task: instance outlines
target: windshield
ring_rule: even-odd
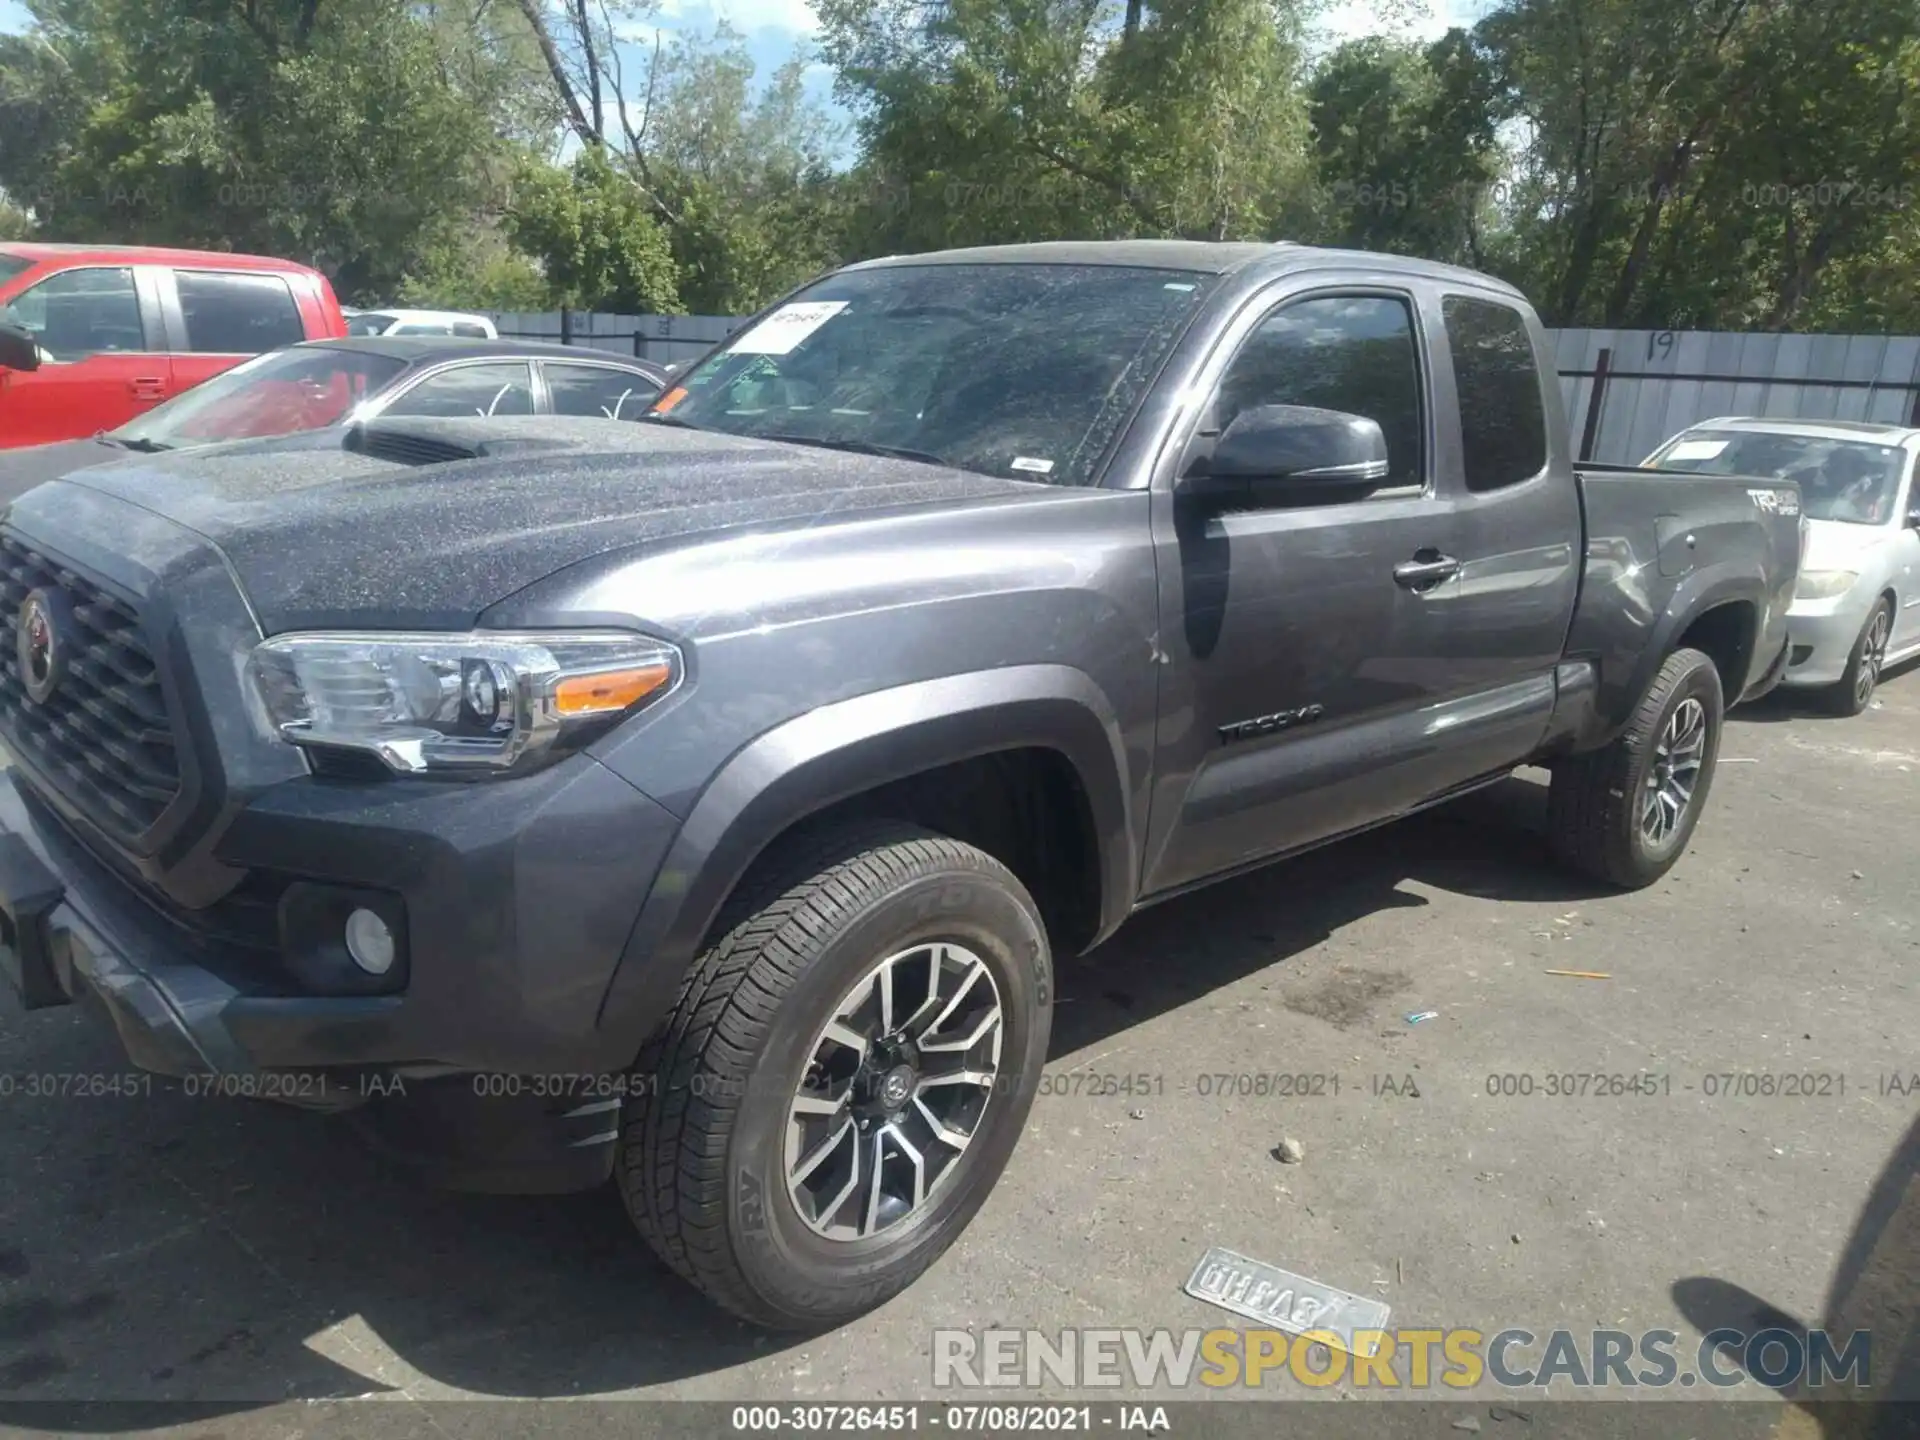
[[[383,334],[394,322],[394,316],[380,313],[362,313],[348,318],[347,331],[350,336],[377,336]]]
[[[1900,447],[1779,432],[1702,430],[1683,432],[1648,459],[1648,466],[1708,474],[1763,476],[1796,480],[1801,490],[1803,512],[1811,519],[1875,525],[1891,521],[1907,455]]]
[[[21,256],[5,252],[0,252],[0,287],[17,276],[32,268],[36,262]]]
[[[255,357],[200,384],[108,433],[109,439],[144,448],[165,448],[292,433],[338,423],[352,407],[384,388],[405,366],[400,359],[342,349],[296,346]]]
[[[1108,266],[986,264],[887,267],[837,274],[810,287],[707,358],[656,404],[653,418],[731,433],[909,455],[969,470],[1068,485],[1088,484],[1110,441],[1152,380],[1205,292],[1210,276],[1186,271]]]

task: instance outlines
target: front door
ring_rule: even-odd
[[[1228,512],[1157,495],[1164,663],[1157,773],[1143,890],[1163,892],[1389,818],[1519,762],[1537,746],[1551,716],[1557,662],[1577,586],[1580,519],[1574,481],[1564,459],[1548,463],[1546,398],[1532,359],[1501,349],[1511,338],[1496,324],[1494,355],[1517,363],[1504,377],[1505,416],[1489,416],[1484,315],[1451,313],[1461,334],[1452,353],[1440,295],[1413,286],[1314,292],[1274,304],[1240,338],[1197,421],[1187,455],[1248,406],[1309,405],[1373,418],[1388,442],[1388,481],[1368,496]],[[1456,383],[1472,388],[1475,411],[1465,428],[1435,422],[1458,411]]]
[[[1455,538],[1450,505],[1436,489],[1431,440],[1432,380],[1422,354],[1418,298],[1407,291],[1359,290],[1291,298],[1261,315],[1232,354],[1188,448],[1219,432],[1241,409],[1272,404],[1310,405],[1363,415],[1379,423],[1389,446],[1390,484],[1368,498],[1284,508],[1220,511],[1175,497],[1156,505],[1165,657],[1158,773],[1144,890],[1169,890],[1393,813],[1408,789],[1388,742],[1391,718],[1417,711],[1438,692],[1426,645],[1425,593],[1395,581],[1395,568],[1422,556],[1447,554]]]
[[[160,347],[157,305],[143,274],[135,267],[91,266],[59,270],[37,281],[30,280],[0,305],[0,315],[31,331],[43,353],[41,368],[30,372],[7,371],[0,393],[0,449],[83,437],[118,426],[168,397],[172,389],[171,365]]]

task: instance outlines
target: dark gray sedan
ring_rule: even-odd
[[[150,453],[240,439],[293,433],[375,416],[494,416],[552,414],[638,420],[663,387],[668,372],[660,365],[603,351],[531,342],[418,336],[349,338],[296,344],[244,362],[113,429],[92,437],[0,452],[0,503],[60,474],[134,451]]]

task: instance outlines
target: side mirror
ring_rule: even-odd
[[[38,370],[40,363],[40,351],[31,333],[17,326],[0,321],[0,368],[28,371]]]
[[[1384,481],[1390,472],[1386,441],[1378,423],[1368,417],[1313,407],[1270,405],[1241,410],[1218,437],[1211,454],[1183,478],[1182,488],[1196,494],[1239,494],[1247,498],[1322,497],[1338,491],[1361,492]]]

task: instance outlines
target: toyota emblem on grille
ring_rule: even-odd
[[[30,593],[22,605],[16,628],[16,651],[23,684],[29,697],[37,704],[46,703],[60,682],[66,667],[66,637],[71,631],[71,613],[64,596],[58,591],[36,590]]]

